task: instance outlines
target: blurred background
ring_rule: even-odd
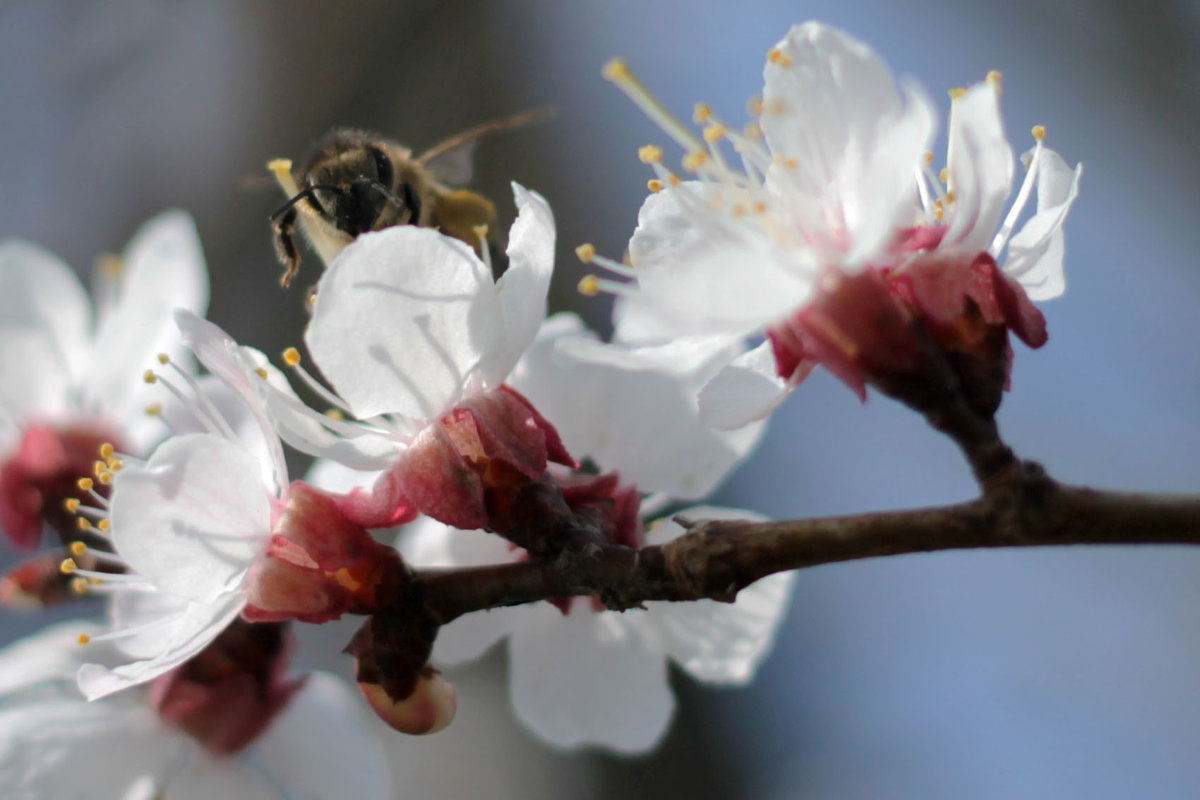
[[[171,205],[189,210],[197,220],[213,278],[212,318],[244,342],[274,354],[301,338],[302,293],[280,291],[267,217],[282,201],[274,189],[253,186],[269,157],[301,158],[316,137],[337,125],[376,129],[420,150],[474,124],[533,108],[556,108],[553,121],[489,139],[478,149],[475,185],[511,216],[510,179],[544,193],[559,223],[560,265],[552,305],[580,307],[573,246],[589,240],[607,255],[623,253],[648,177],[635,148],[664,137],[598,74],[608,57],[622,54],[674,111],[687,118],[700,99],[734,122],[760,86],[763,55],[793,23],[817,17],[869,42],[899,74],[915,77],[946,107],[946,90],[1003,70],[1005,119],[1015,148],[1024,150],[1032,124],[1047,125],[1049,145],[1086,166],[1081,196],[1067,225],[1068,294],[1045,307],[1052,339],[1039,353],[1018,349],[1012,390],[1001,413],[1002,430],[1021,455],[1043,461],[1058,479],[1110,488],[1188,491],[1200,489],[1200,266],[1200,156],[1200,6],[1192,0],[1029,0],[968,4],[950,0],[697,3],[693,0],[572,2],[522,0],[371,2],[184,0],[83,5],[65,0],[8,1],[0,9],[0,233],[42,243],[86,273],[99,253],[118,251],[142,220]],[[933,554],[827,566],[803,572],[778,645],[751,689],[706,690],[680,678],[677,722],[660,750],[639,760],[548,750],[518,728],[508,712],[502,653],[458,675],[461,714],[450,730],[424,741],[391,736],[401,797],[577,798],[623,796],[790,799],[1198,797],[1200,785],[1200,549],[1097,548]],[[874,396],[863,406],[831,379],[818,374],[776,415],[767,438],[717,499],[784,518],[958,502],[973,495],[973,484],[955,452],[909,412]],[[333,627],[309,635],[307,663],[346,669],[337,651],[350,629]],[[4,642],[41,626],[45,617],[0,616]],[[316,280],[315,258],[307,254],[299,286]],[[583,309],[597,322],[606,310],[598,302]]]

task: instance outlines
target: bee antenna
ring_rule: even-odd
[[[319,184],[308,187],[301,191],[291,198],[282,206],[275,211],[269,216],[269,220],[274,221],[280,217],[299,202],[307,198],[312,197],[313,193],[318,190],[326,190],[336,192],[340,192],[339,187]]]

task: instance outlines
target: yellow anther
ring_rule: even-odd
[[[143,375],[143,379],[145,383],[149,384],[153,384],[157,382],[157,377],[153,370],[147,369]]]
[[[784,166],[790,170],[794,170],[798,168],[798,161],[793,157],[787,157],[784,161]]]
[[[117,458],[113,458],[108,460],[107,464],[109,471],[114,473],[120,471],[123,467],[123,461]]]
[[[689,153],[682,159],[682,165],[684,169],[693,172],[697,171],[709,158],[708,154],[703,151],[698,150]]]
[[[74,514],[77,513],[80,506],[80,500],[76,498],[67,498],[64,502],[64,506],[68,513]]]
[[[343,412],[335,408],[329,408],[324,413],[328,418],[339,421],[342,421],[346,418]]]
[[[942,221],[944,216],[944,209],[940,207],[935,209],[935,217],[938,222]]]
[[[786,110],[786,105],[782,100],[777,100],[770,105],[767,110],[768,110],[772,113],[779,115],[783,114]]]
[[[627,62],[621,58],[613,58],[603,65],[601,73],[605,79],[612,81],[626,80],[632,76]]]
[[[638,149],[639,159],[644,163],[649,164],[660,163],[662,159],[663,153],[662,148],[656,145],[646,145]]]
[[[762,131],[760,126],[755,122],[749,122],[743,129],[743,134],[747,139],[756,140],[762,137]]]
[[[108,517],[100,520],[96,523],[96,527],[101,531],[106,533],[111,530],[111,523]]]
[[[98,460],[93,463],[92,473],[94,477],[98,477],[103,473],[108,471],[108,466],[106,462]]]
[[[932,150],[926,150],[923,155],[924,159],[927,163],[932,164],[935,158],[935,156]]]
[[[716,123],[706,127],[703,132],[703,136],[706,141],[710,143],[716,142],[725,137],[727,131],[724,125]]]
[[[759,201],[753,205],[753,211],[758,214],[765,214],[768,209],[767,203]]]
[[[732,207],[731,212],[734,217],[743,217],[746,213],[746,208],[741,205],[736,205]]]
[[[70,588],[73,593],[81,596],[86,594],[89,588],[89,583],[87,579],[80,577],[75,577],[70,582]]]
[[[599,294],[600,290],[600,282],[596,275],[586,275],[578,283],[577,288],[580,294],[589,297],[593,297]]]
[[[89,532],[92,528],[92,523],[86,517],[77,517],[76,522],[77,528],[82,532]]]
[[[664,187],[663,182],[659,179],[650,179],[647,183],[648,190],[654,193],[660,192]]]
[[[489,230],[489,226],[486,224],[482,224],[473,226],[473,231],[479,240],[486,240]]]
[[[673,187],[680,186],[681,180],[676,174],[670,174],[668,177],[668,184]]]
[[[261,367],[255,369],[255,373],[264,380],[268,378],[268,373],[266,369]]]
[[[1045,126],[1041,125],[1035,125],[1032,129],[1032,134],[1035,139],[1039,141],[1043,140],[1046,134],[1046,130]]]
[[[596,248],[590,243],[580,244],[575,250],[575,253],[581,262],[586,263],[590,263],[596,254]]]
[[[145,413],[149,416],[161,416],[163,408],[161,403],[153,403],[145,406]]]
[[[694,110],[693,119],[696,124],[700,125],[706,123],[712,116],[712,111],[710,106],[705,103],[696,103]]]
[[[949,95],[952,100],[957,100],[961,98],[967,94],[967,89],[962,87],[957,87],[949,90]]]
[[[76,558],[81,557],[87,552],[87,545],[81,541],[73,541],[68,548],[69,552]]]
[[[955,202],[956,198],[956,194],[953,192],[947,192],[946,197],[946,202],[951,203]]]
[[[282,357],[286,365],[294,367],[301,363],[301,356],[297,348],[293,347],[288,347],[282,352]]]
[[[786,68],[792,64],[792,58],[790,54],[777,48],[773,48],[768,53],[767,57],[769,62],[778,66]]]
[[[165,353],[159,353],[156,357],[160,364],[165,365],[169,363],[170,361],[169,355]]]
[[[99,456],[106,461],[114,457],[115,449],[114,445],[106,442],[100,445],[99,450]]]
[[[78,643],[82,646],[88,644],[91,640],[90,636],[84,633],[80,633],[78,637]]]
[[[123,269],[123,261],[117,256],[109,254],[104,255],[97,259],[96,268],[104,280],[115,280],[121,273]]]
[[[93,488],[94,484],[91,478],[84,477],[79,479],[76,484],[79,489],[83,491],[89,491]]]
[[[76,562],[71,558],[65,558],[60,564],[59,569],[61,574],[68,575],[72,574],[78,569]]]
[[[268,162],[267,167],[270,171],[277,173],[282,171],[290,174],[292,169],[293,163],[290,159],[282,158],[274,159]]]
[[[998,88],[1002,81],[1002,75],[1000,71],[996,70],[992,70],[987,73],[986,80],[987,82],[997,88]]]
[[[943,184],[948,183],[948,168],[943,167],[939,172],[939,178]]]
[[[113,474],[107,471],[102,473],[97,476],[97,481],[102,485],[106,486],[111,484],[113,478]]]
[[[751,98],[747,101],[746,110],[751,115],[757,115],[761,113],[763,109],[763,101],[761,97],[756,96]]]

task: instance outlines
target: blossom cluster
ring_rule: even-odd
[[[68,267],[31,244],[0,244],[0,271],[8,286],[0,326],[0,526],[14,545],[31,550],[51,530],[59,543],[5,575],[0,599],[48,606],[86,593],[107,599],[108,621],[51,628],[0,653],[0,781],[29,797],[60,796],[82,773],[107,796],[183,796],[207,779],[238,787],[238,796],[271,796],[282,785],[330,798],[352,782],[359,797],[389,797],[386,761],[354,695],[332,675],[291,676],[289,625],[363,617],[350,645],[360,697],[389,726],[410,733],[433,733],[451,722],[457,698],[441,672],[507,641],[513,710],[535,735],[559,747],[599,746],[631,754],[653,748],[667,729],[673,710],[667,663],[711,684],[746,684],[769,649],[787,604],[792,575],[777,573],[743,590],[735,601],[651,602],[629,610],[599,591],[437,620],[422,606],[421,575],[658,547],[685,533],[679,519],[762,519],[752,511],[703,504],[764,434],[766,416],[819,364],[864,397],[867,385],[921,409],[934,384],[951,378],[979,414],[992,415],[1008,382],[1011,332],[1033,348],[1046,342],[1045,320],[1031,302],[1062,293],[1062,226],[1080,177],[1035,134],[1013,202],[1014,158],[1000,121],[998,75],[953,94],[946,169],[933,171],[934,108],[918,86],[897,82],[866,45],[822,24],[795,26],[768,55],[763,93],[745,130],[734,130],[705,105],[697,108],[698,135],[663,109],[621,61],[605,70],[685,151],[686,180],[665,166],[662,148],[646,146],[640,156],[656,173],[622,264],[580,247],[579,256],[629,280],[584,277],[581,291],[617,294],[613,340],[605,343],[570,312],[546,316],[557,234],[548,202],[514,183],[515,216],[499,278],[482,230],[478,249],[429,227],[402,224],[363,234],[333,251],[313,294],[303,347],[285,350],[278,365],[204,319],[208,283],[194,227],[180,211],[151,220],[120,259],[101,264],[92,306]],[[305,479],[289,477],[285,445],[317,459]],[[300,730],[314,718],[340,735],[304,736]]]

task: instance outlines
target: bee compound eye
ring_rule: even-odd
[[[390,186],[394,177],[394,168],[391,160],[385,152],[376,147],[370,147],[369,150],[374,161],[378,181],[386,186]]]

